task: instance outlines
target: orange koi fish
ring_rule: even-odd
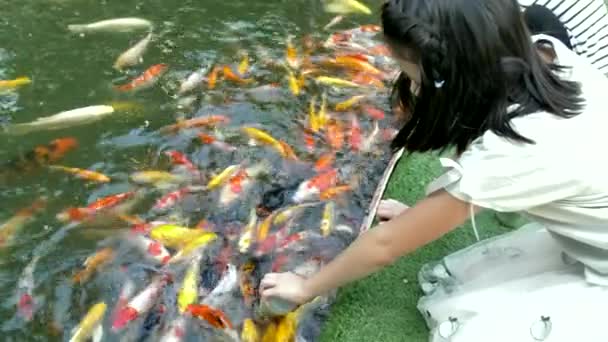
[[[215,328],[222,329],[233,329],[233,325],[225,313],[218,309],[216,309],[206,305],[196,304],[189,304],[186,311],[190,313],[193,316],[205,321]]]
[[[200,141],[204,144],[213,146],[225,152],[232,152],[237,150],[237,148],[223,141],[218,140],[217,138],[205,133],[199,133],[198,136]]]
[[[104,183],[112,181],[109,177],[101,173],[93,171],[57,165],[52,165],[48,167],[52,170],[55,170],[65,172],[73,175],[81,179],[97,182]]]
[[[248,178],[248,174],[246,170],[247,169],[241,169],[234,175],[228,181],[231,189],[233,193],[241,193],[243,189],[243,182]]]
[[[336,169],[332,169],[302,183],[301,183],[293,197],[293,201],[296,203],[300,203],[307,200],[311,199],[333,186],[337,183],[338,173]]]
[[[339,150],[343,147],[344,141],[344,133],[341,124],[335,120],[327,125],[327,134],[326,136],[330,146],[334,149]]]
[[[335,160],[335,153],[331,152],[330,152],[321,156],[317,161],[314,166],[315,170],[318,172],[322,172],[331,168]]]
[[[121,193],[105,197],[97,200],[86,207],[82,208],[69,208],[57,215],[57,219],[64,222],[69,221],[84,221],[90,218],[98,212],[112,208],[129,198],[134,196],[136,192],[128,192],[124,193]]]
[[[82,284],[88,281],[91,277],[99,268],[113,260],[115,256],[114,251],[110,248],[103,248],[95,253],[95,254],[87,258],[84,262],[84,269],[75,274],[71,280],[75,283]]]
[[[15,171],[24,172],[32,171],[42,166],[54,163],[60,160],[70,151],[74,149],[78,146],[77,140],[69,137],[56,139],[45,145],[39,145],[21,157],[8,162],[5,166]]]
[[[226,116],[222,115],[210,115],[208,116],[204,116],[178,122],[178,123],[161,128],[161,133],[175,133],[180,130],[184,129],[188,129],[202,127],[212,127],[216,126],[220,124],[226,124],[230,122],[230,118]]]
[[[289,160],[295,160],[295,161],[299,160],[293,149],[290,145],[283,141],[279,141],[279,145],[281,148],[279,152],[280,152],[281,156]]]
[[[243,78],[235,73],[231,68],[230,66],[226,65],[222,68],[224,78],[230,81],[234,82],[238,84],[249,84],[253,82],[253,79],[247,79]]]
[[[384,83],[383,82],[379,77],[378,75],[373,75],[366,73],[359,72],[359,73],[354,74],[351,78],[352,82],[359,85],[366,86],[370,86],[375,87],[379,89],[384,89],[385,87]]]
[[[358,28],[362,31],[360,32],[373,32],[371,33],[379,32],[381,31],[381,27],[379,25],[371,24],[366,24],[368,25],[363,25]]]
[[[33,220],[34,216],[43,210],[46,206],[47,200],[42,198],[35,201],[28,207],[21,209],[10,219],[0,226],[0,248],[12,243],[16,234],[27,224]]]
[[[168,69],[168,64],[156,64],[147,69],[144,73],[125,85],[117,86],[114,88],[120,91],[127,92],[136,91],[146,89],[151,87],[158,82],[158,81],[164,74]]]
[[[355,71],[359,72],[363,72],[372,75],[380,75],[383,73],[367,61],[362,60],[358,57],[346,55],[343,56],[339,56],[335,57],[336,64],[340,65],[342,67]]]
[[[173,151],[167,151],[166,150],[165,155],[171,158],[173,164],[177,165],[181,165],[185,167],[188,171],[194,172],[198,171],[197,167],[182,153],[181,152],[172,150]]]
[[[319,197],[320,199],[325,201],[334,199],[339,196],[343,194],[352,190],[352,187],[349,185],[341,185],[343,186],[338,186],[332,187],[320,193]]]
[[[219,67],[215,66],[214,66],[210,72],[208,76],[208,89],[214,89],[216,86],[218,78],[218,74],[220,70]]]
[[[315,140],[313,135],[309,133],[305,132],[304,135],[304,142],[306,149],[309,153],[313,153],[315,148]]]
[[[385,117],[385,112],[377,108],[370,106],[364,106],[363,109],[368,116],[375,120],[383,120]]]

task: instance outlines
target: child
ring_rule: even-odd
[[[572,52],[557,39],[545,35],[531,37],[516,0],[392,0],[383,6],[382,21],[385,38],[403,71],[395,86],[401,103],[412,109],[410,118],[393,142],[393,147],[415,152],[438,151],[455,148],[457,158],[440,160],[449,171],[430,185],[427,198],[410,208],[394,202],[383,205],[379,214],[390,220],[363,234],[340,255],[307,280],[291,273],[267,274],[262,281],[262,295],[279,297],[300,303],[373,273],[452,230],[481,210],[488,209],[504,212],[525,211],[534,222],[510,234],[482,242],[445,258],[441,263],[423,268],[420,276],[425,294],[418,306],[431,330],[432,341],[541,341],[550,336],[550,341],[608,341],[608,333],[603,327],[608,295],[608,162],[601,154],[601,146],[608,146],[607,79],[584,58]]]

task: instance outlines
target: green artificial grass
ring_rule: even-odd
[[[422,293],[418,286],[417,275],[421,266],[428,262],[438,260],[450,253],[474,243],[475,237],[469,223],[438,240],[401,259],[393,265],[369,277],[341,289],[328,321],[324,327],[320,340],[325,342],[344,341],[376,341],[380,342],[403,341],[411,342],[428,341],[428,331],[422,317],[415,307]],[[411,206],[423,197],[426,185],[442,172],[437,157],[430,154],[403,157],[392,176],[385,197],[399,200]],[[477,217],[477,224],[482,239],[508,231],[496,221],[492,212],[484,212]]]

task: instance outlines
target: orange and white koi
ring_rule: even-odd
[[[316,235],[310,231],[302,231],[297,233],[292,234],[285,238],[278,246],[276,250],[277,253],[281,253],[286,251],[292,248],[295,244],[308,239]]]
[[[287,225],[280,229],[275,233],[268,235],[267,233],[263,240],[258,240],[258,245],[256,250],[254,254],[255,257],[260,257],[269,253],[273,251],[279,243],[281,243],[289,234],[289,230]]]
[[[90,218],[98,212],[110,209],[116,207],[117,205],[134,196],[136,192],[126,192],[105,197],[97,200],[84,208],[70,208],[58,214],[57,219],[63,222],[72,221],[84,221]]]
[[[117,314],[127,305],[129,301],[135,293],[136,289],[136,285],[131,278],[127,276],[119,294],[117,302],[111,316],[111,320],[113,321],[117,318]]]
[[[293,197],[293,202],[299,203],[313,198],[336,184],[338,176],[338,173],[336,169],[332,169],[318,175],[311,179],[301,183]]]
[[[182,153],[177,151],[171,150],[173,151],[166,151],[164,154],[170,158],[173,164],[178,165],[184,166],[187,170],[193,172],[197,172],[198,170],[196,166]]]
[[[234,82],[238,84],[249,84],[253,82],[253,79],[248,78],[244,78],[234,72],[233,71],[231,67],[227,65],[225,65],[222,70],[224,78],[230,81]]]
[[[155,85],[161,77],[165,74],[168,69],[168,64],[156,64],[147,69],[143,74],[137,77],[128,83],[120,86],[116,86],[115,89],[119,91],[126,92],[130,92],[142,90],[149,88]]]
[[[349,143],[350,145],[352,150],[356,152],[360,150],[362,146],[362,134],[360,125],[359,121],[355,115],[351,115],[351,126],[349,136]]]
[[[174,206],[186,196],[191,193],[191,187],[185,187],[171,192],[158,199],[152,209],[152,210],[157,211],[161,211],[166,210]]]
[[[226,116],[222,115],[211,115],[207,116],[204,116],[178,122],[172,125],[166,126],[160,129],[160,133],[175,133],[183,129],[189,129],[203,127],[214,127],[221,124],[225,124],[230,123],[230,118]]]
[[[332,27],[340,23],[344,18],[344,16],[340,15],[338,15],[333,18],[332,19],[323,29],[327,31],[328,30]]]
[[[101,173],[93,171],[57,165],[50,165],[48,169],[55,170],[65,172],[73,175],[81,179],[97,182],[104,183],[112,181],[109,177]]]
[[[141,252],[143,254],[149,258],[163,265],[168,263],[171,258],[171,255],[165,247],[159,242],[141,235],[136,235],[128,237],[132,242]]]
[[[200,141],[204,144],[210,145],[224,152],[233,152],[237,150],[237,148],[236,147],[225,142],[220,140],[213,136],[205,133],[199,133],[198,136]]]
[[[46,206],[47,202],[45,198],[40,198],[32,203],[30,206],[19,210],[15,215],[0,226],[0,248],[4,248],[12,243],[16,235],[22,230],[24,226],[31,222],[34,218],[36,214],[40,213]]]
[[[240,170],[229,179],[228,183],[222,189],[220,196],[220,203],[224,206],[231,204],[235,200],[247,192],[248,192],[253,183],[253,180],[270,168],[270,167],[267,161],[263,161],[244,170]]]
[[[366,114],[371,118],[375,120],[383,120],[385,117],[385,112],[377,108],[370,106],[364,106],[363,109]]]
[[[31,321],[36,310],[36,305],[33,293],[35,287],[34,280],[34,272],[39,260],[39,256],[34,256],[23,271],[17,282],[17,289],[16,293],[17,299],[17,315],[26,321]]]
[[[115,319],[112,324],[112,330],[117,332],[125,328],[129,324],[147,313],[155,304],[167,282],[166,276],[162,276],[153,280],[153,281],[150,285],[137,295],[124,307],[118,312]]]
[[[314,152],[316,143],[314,137],[311,133],[305,132],[304,133],[304,144],[308,153],[312,153]]]
[[[180,85],[179,89],[177,93],[178,95],[182,95],[189,92],[193,90],[197,87],[204,81],[206,72],[207,71],[204,67],[200,69],[195,71],[186,78]]]
[[[111,262],[114,258],[115,254],[112,248],[107,247],[100,250],[86,259],[83,264],[84,265],[84,269],[75,274],[71,280],[75,283],[82,284],[88,281],[94,273],[98,271],[98,269]]]
[[[330,152],[321,156],[314,165],[314,169],[318,172],[322,172],[331,168],[335,160],[335,152]]]

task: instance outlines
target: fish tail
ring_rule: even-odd
[[[77,33],[83,33],[87,31],[87,25],[79,24],[71,24],[73,25],[68,25],[68,29],[70,32]]]

